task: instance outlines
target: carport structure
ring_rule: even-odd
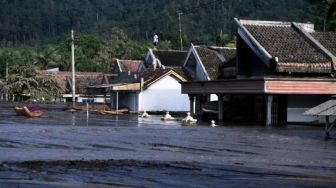
[[[336,118],[331,122],[330,123],[331,117],[336,117],[336,99],[332,99],[315,107],[310,109],[303,114],[307,115],[324,116],[325,118],[325,138],[326,140],[330,138],[330,133],[336,123]]]
[[[121,92],[124,93],[128,93],[132,94],[134,98],[133,103],[134,106],[133,106],[135,109],[137,98],[137,94],[141,89],[141,83],[116,83],[112,84],[105,84],[93,86],[88,87],[87,89],[89,94],[103,94],[106,102],[106,95],[109,94],[110,96],[111,107],[116,109],[116,110],[118,114],[119,104],[119,95]]]

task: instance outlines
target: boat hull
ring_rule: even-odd
[[[29,110],[25,105],[23,108],[17,107],[15,107],[15,111],[17,116],[24,116],[32,118],[35,117],[41,117],[43,113],[42,111],[30,112]]]

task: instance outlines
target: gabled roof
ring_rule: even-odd
[[[166,67],[178,67],[182,66],[183,63],[186,57],[187,53],[187,51],[173,50],[154,50],[153,48],[153,52],[156,57],[160,60],[161,64],[165,66]]]
[[[221,73],[221,69],[220,71],[221,66],[225,65],[226,63],[233,62],[232,60],[234,60],[236,56],[236,49],[232,48],[222,47],[216,47],[200,46],[192,45],[191,49],[193,50],[194,48],[194,54],[195,52],[196,59],[201,65],[201,67],[205,70],[203,70],[210,80],[215,80],[219,78]],[[189,68],[185,69],[188,71],[194,71]],[[190,74],[196,74],[191,72],[190,72]],[[188,61],[187,59],[186,62]]]
[[[313,25],[311,24],[294,23],[284,22],[257,21],[245,20],[236,20],[238,27],[238,33],[242,38],[256,53],[267,66],[272,67],[272,62],[275,66],[277,72],[302,73],[333,73],[332,63],[332,59],[310,38],[309,33],[314,32]]]
[[[144,85],[145,87],[149,87],[151,85],[155,83],[161,79],[167,76],[172,76],[177,79],[177,80],[181,82],[185,82],[186,80],[184,77],[173,70],[148,70],[143,72],[142,71],[139,75],[139,78],[143,78],[144,80]]]
[[[119,68],[119,72],[128,72],[128,71],[132,73],[136,73],[141,71],[141,69],[145,67],[144,65],[144,61],[138,60],[121,60],[117,59],[118,66]]]

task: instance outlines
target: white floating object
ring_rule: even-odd
[[[152,116],[150,115],[149,115],[145,110],[141,116],[143,118],[148,118]]]
[[[214,120],[212,120],[211,123],[211,127],[216,127],[218,125],[216,125]]]
[[[169,112],[166,112],[166,115],[162,118],[161,119],[161,120],[166,121],[176,120],[175,119],[175,118],[170,115]]]
[[[187,125],[191,125],[197,123],[197,119],[194,119],[190,114],[190,112],[188,112],[186,117],[183,119],[182,118],[182,123]]]

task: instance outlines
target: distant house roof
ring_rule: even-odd
[[[175,77],[179,81],[185,82],[186,80],[183,76],[173,70],[148,70],[143,72],[142,71],[139,75],[139,78],[143,78],[144,79],[144,83],[145,87],[147,87],[155,83],[161,79],[167,76],[171,76]]]
[[[275,64],[275,69],[279,72],[302,73],[332,73],[332,59],[325,53],[311,40],[309,35],[314,32],[313,25],[311,24],[307,24],[283,22],[257,21],[245,20],[236,20],[238,24],[238,33],[253,49],[257,49],[260,51],[255,54],[261,55],[260,54],[267,56],[272,59]]]
[[[121,60],[117,59],[118,66],[119,68],[119,72],[128,72],[128,71],[132,73],[136,73],[140,72],[144,67],[145,69],[144,61],[138,60]]]
[[[219,78],[221,73],[221,67],[229,63],[233,63],[235,64],[229,65],[234,67],[236,62],[232,61],[236,58],[236,49],[233,48],[221,47],[197,46],[192,45],[191,50],[195,50],[194,51],[196,57],[196,61],[199,57],[199,62],[204,69],[205,74],[207,74],[210,79],[211,80],[215,80]],[[197,72],[187,67],[184,69],[190,73],[188,74],[194,74]],[[190,59],[190,56],[186,57]],[[189,60],[186,60],[186,64],[187,62]],[[189,54],[192,55],[192,53]]]
[[[187,55],[187,51],[171,50],[153,50],[154,55],[160,60],[161,64],[165,66],[166,67],[178,67],[182,66],[183,63]]]
[[[86,90],[88,86],[98,85],[106,83],[105,75],[103,73],[97,72],[76,72],[76,93],[81,94],[85,94]],[[60,85],[64,93],[70,93],[71,91],[71,83],[72,85],[71,78],[71,72],[54,72],[42,71],[42,74],[49,75],[55,77],[58,82]]]

